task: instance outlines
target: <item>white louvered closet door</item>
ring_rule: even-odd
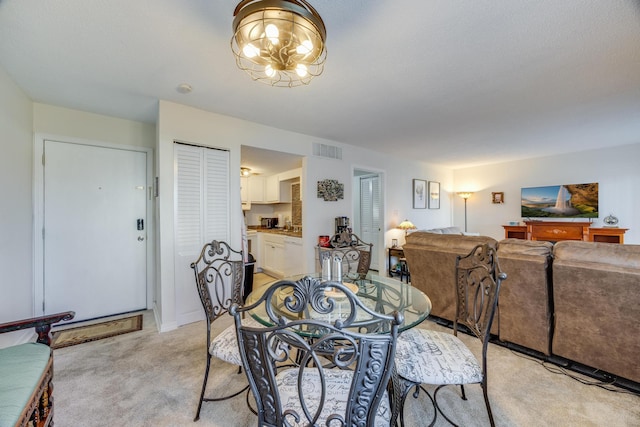
[[[196,290],[194,274],[190,264],[196,260],[204,244],[215,239],[229,242],[229,218],[230,214],[229,199],[229,151],[220,150],[174,143],[174,181],[175,261],[176,319],[178,326],[204,319],[204,313]]]
[[[374,270],[379,270],[378,261],[378,254],[379,248],[377,242],[380,242],[379,235],[381,229],[380,218],[380,178],[376,175],[364,176],[360,178],[360,221],[361,239],[368,243],[373,243],[370,268]]]

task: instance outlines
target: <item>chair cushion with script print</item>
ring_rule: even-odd
[[[240,356],[239,351],[235,325],[232,324],[215,337],[212,340],[209,349],[209,353],[213,356],[227,362],[238,366],[242,365],[242,360]],[[251,318],[247,318],[242,321],[248,326],[261,326],[258,322]]]
[[[351,385],[352,372],[347,370],[333,369],[323,369],[326,385],[326,400],[317,425],[324,426],[327,417],[333,414],[344,415]],[[301,415],[302,411],[297,389],[299,369],[287,369],[277,374],[276,378],[284,411],[291,410]],[[320,388],[320,377],[318,371],[311,369],[304,371],[302,382],[302,394],[309,409],[313,414],[317,409],[321,393]],[[375,427],[389,427],[391,413],[388,396],[385,392],[377,411],[375,422]],[[298,427],[306,424],[306,418],[302,415],[301,420],[302,424],[296,424],[292,417],[286,417],[292,426]]]
[[[462,342],[459,338],[450,333],[433,331],[419,328],[415,328],[404,332],[398,337],[396,352],[396,367],[399,375],[413,382],[437,385],[448,384],[461,384],[478,383],[482,381],[482,370],[477,360],[473,354]]]

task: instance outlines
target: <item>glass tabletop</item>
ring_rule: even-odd
[[[404,323],[399,327],[400,331],[411,328],[422,322],[429,314],[431,307],[431,301],[423,292],[403,282],[383,276],[368,274],[366,279],[355,281],[353,290],[366,307],[380,313],[390,314],[396,311],[404,315]],[[316,312],[306,314],[317,320],[334,321],[341,315],[341,299],[339,294],[326,293],[327,297],[334,297],[338,305],[334,311],[328,315],[321,315]],[[273,325],[264,308],[264,304],[261,304],[250,311],[252,317],[266,326]],[[271,304],[278,313],[287,317],[296,318],[286,311],[284,307],[284,300],[286,296],[275,293]],[[247,298],[245,305],[251,305],[260,299],[274,281],[266,284],[254,290]],[[280,280],[297,281],[307,276],[317,278],[321,277],[319,272],[288,277]],[[363,310],[358,320],[365,324],[367,315]]]

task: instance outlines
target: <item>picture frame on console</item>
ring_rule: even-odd
[[[412,193],[413,197],[413,209],[425,209],[427,206],[427,180],[413,179]]]

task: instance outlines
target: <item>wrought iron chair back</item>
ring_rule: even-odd
[[[472,334],[482,341],[482,353],[481,357],[482,379],[481,384],[491,425],[495,425],[488,397],[487,382],[487,354],[493,322],[498,308],[498,298],[502,281],[508,276],[500,270],[496,249],[486,244],[476,246],[467,256],[458,256],[456,260],[456,276],[457,280],[456,293],[456,317],[453,324],[454,336],[458,333],[459,326],[463,325]],[[461,385],[462,394],[464,399],[464,385]]]
[[[258,409],[258,425],[280,426],[317,425],[360,426],[388,425],[389,421],[382,421],[391,414],[386,388],[391,375],[398,329],[403,320],[403,315],[395,312],[390,315],[380,314],[366,307],[349,288],[338,282],[322,282],[316,278],[306,277],[296,282],[280,281],[272,285],[255,304],[244,307],[234,304],[230,311],[234,315],[242,359]],[[251,327],[241,322],[241,315],[263,304],[271,326]],[[369,333],[359,325],[356,313],[365,312],[384,326],[385,333]],[[281,308],[273,308],[274,303],[283,298],[288,315],[282,315]],[[330,322],[326,316],[340,311]],[[291,360],[299,361],[295,367],[286,364]],[[308,313],[318,313],[321,320]],[[337,291],[341,297],[329,296]]]
[[[224,396],[215,398],[205,397],[211,362],[212,355],[231,363],[240,364],[236,339],[233,329],[229,328],[216,336],[212,337],[212,324],[222,315],[228,312],[233,303],[242,303],[242,298],[244,282],[244,269],[243,252],[232,249],[226,242],[214,240],[204,245],[197,260],[190,264],[194,272],[196,286],[206,317],[206,365],[202,388],[194,421],[198,421],[203,401],[218,401],[233,397],[243,392],[246,388]]]
[[[498,307],[498,296],[502,280],[506,279],[506,275],[500,271],[496,250],[487,244],[476,246],[467,256],[457,256],[456,261],[456,316],[453,323],[455,335],[459,325],[463,325],[478,338],[488,343],[492,324]]]
[[[214,240],[210,243],[205,244],[201,251],[199,258],[190,265],[194,271],[197,290],[205,312],[207,323],[210,324],[223,314],[227,313],[232,303],[242,303],[242,293],[244,282],[244,269],[243,252],[234,250],[225,242]]]
[[[495,249],[486,244],[476,246],[468,255],[457,257],[455,266],[456,272],[456,315],[453,325],[453,334],[423,329],[414,329],[403,335],[400,340],[396,361],[397,370],[405,384],[402,400],[403,406],[410,389],[415,387],[414,398],[421,389],[430,398],[435,410],[431,425],[435,424],[438,412],[450,423],[455,425],[440,408],[437,401],[438,392],[447,385],[459,385],[462,399],[466,400],[464,384],[481,384],[490,424],[494,427],[494,420],[488,396],[487,385],[487,353],[492,325],[498,305],[498,300],[501,282],[508,277],[500,269]],[[466,346],[457,338],[458,332],[463,326],[467,332],[482,341],[482,354],[480,364]],[[437,385],[432,398],[422,384]],[[401,412],[401,425],[404,425],[404,418]]]
[[[318,246],[320,265],[325,257],[331,257],[338,255],[343,261],[343,277],[355,281],[364,279],[368,273],[371,263],[371,254],[373,243],[366,243],[355,234],[346,232],[333,235],[329,241],[332,246],[330,248]]]

